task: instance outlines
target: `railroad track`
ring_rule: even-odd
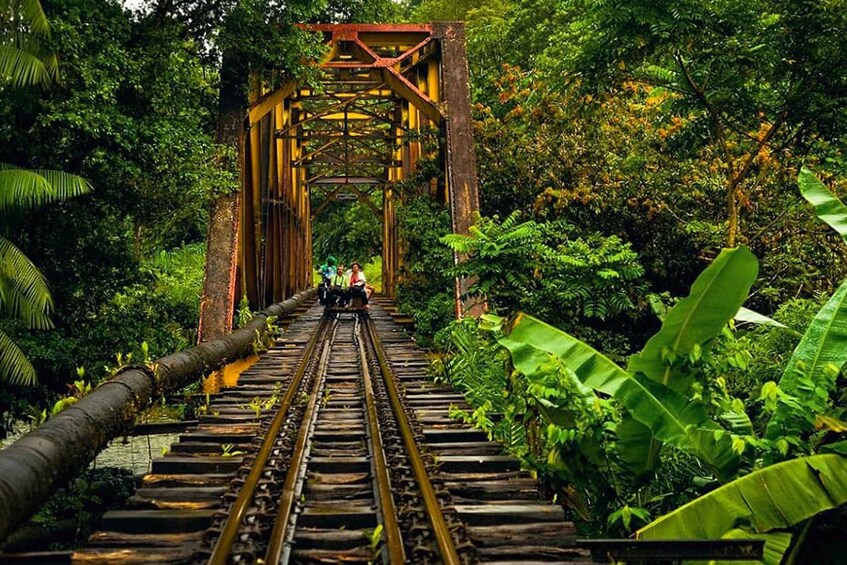
[[[468,408],[462,396],[448,386],[435,384],[426,375],[427,357],[392,318],[389,303],[376,300],[368,317],[348,313],[325,318],[321,308],[313,305],[289,326],[282,339],[240,377],[239,385],[213,397],[195,429],[182,435],[167,455],[154,461],[140,488],[123,509],[107,513],[87,546],[69,555],[76,562],[265,563],[566,563],[591,561],[588,551],[575,548],[574,526],[564,521],[562,509],[540,500],[534,479],[482,433],[449,417],[450,407]]]

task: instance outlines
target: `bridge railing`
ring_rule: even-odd
[[[161,395],[171,393],[187,386],[201,376],[229,362],[252,354],[257,337],[264,337],[268,330],[267,317],[289,315],[315,293],[313,288],[268,308],[242,327],[223,338],[207,342],[159,359],[149,366],[127,366],[113,378],[99,385],[97,389],[0,452],[0,541],[28,518],[57,490],[84,469],[111,440],[127,433],[133,425],[136,414]]]

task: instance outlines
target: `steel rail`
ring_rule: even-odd
[[[360,338],[361,327],[360,320],[357,318],[355,334],[359,351],[365,396],[368,426],[373,458],[372,460],[378,495],[378,506],[386,539],[386,547],[388,551],[388,562],[393,565],[406,563],[405,550],[394,504],[389,473],[384,451],[374,396],[372,379],[368,366],[368,357],[365,350],[364,335]]]
[[[294,504],[298,494],[297,487],[311,435],[320,389],[324,379],[329,354],[337,327],[337,321],[334,321],[331,336],[321,353],[318,365],[319,371],[305,411],[288,467],[288,471],[281,491],[280,500],[263,563],[267,565],[275,565],[282,561],[288,531],[288,527]]]
[[[248,475],[237,497],[230,510],[223,528],[213,548],[208,562],[212,565],[225,565],[228,561],[234,543],[247,510],[254,498],[258,484],[283,423],[294,400],[305,372],[312,362],[312,355],[323,334],[326,327],[325,319],[318,327],[306,346],[302,360],[281,402]]]
[[[373,322],[369,318],[366,324],[371,342],[382,372],[394,415],[402,436],[421,494],[427,514],[428,519],[432,527],[442,560],[447,565],[459,565],[461,561],[434,490],[425,467],[422,456],[419,450],[407,415],[402,404],[392,372],[385,358],[381,343],[376,332]]]

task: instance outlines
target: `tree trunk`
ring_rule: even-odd
[[[239,186],[233,190],[225,190],[214,199],[211,206],[207,236],[204,287],[200,305],[200,320],[198,330],[198,342],[218,339],[230,333],[236,297],[236,274],[239,221]],[[238,171],[243,171],[243,144],[242,127],[247,108],[246,87],[248,73],[244,65],[228,53],[224,53],[222,59],[220,96],[217,135],[217,142],[237,157]],[[224,154],[220,159],[219,166],[230,168],[231,164]]]

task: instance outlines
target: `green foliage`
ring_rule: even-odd
[[[375,215],[370,207],[358,201],[352,202],[339,201],[331,203],[313,222],[313,260],[316,265],[321,265],[329,255],[337,257],[340,263],[349,266],[354,260],[364,264],[373,256],[382,256],[382,218]],[[315,201],[312,206],[319,206],[321,201]]]
[[[405,253],[400,267],[397,300],[400,310],[414,316],[416,336],[419,343],[427,344],[436,332],[447,325],[453,319],[455,310],[454,281],[448,272],[453,263],[452,254],[447,247],[441,244],[439,239],[450,231],[450,219],[448,211],[427,197],[408,198],[397,210],[399,228],[403,238]]]
[[[194,243],[170,250],[161,250],[143,264],[141,270],[155,277],[155,292],[167,297],[175,303],[182,304],[188,306],[198,303],[201,295],[204,275],[205,261],[205,243]]]
[[[817,217],[834,229],[843,239],[847,240],[847,207],[834,195],[827,188],[808,168],[803,167],[799,174],[798,183],[802,196],[814,207]]]
[[[68,486],[56,492],[31,520],[27,525],[52,530],[63,523],[70,521],[73,526],[73,537],[52,543],[45,550],[61,550],[76,547],[85,542],[94,530],[102,514],[109,510],[120,507],[135,490],[135,482],[131,470],[108,467],[86,470]]]
[[[4,232],[18,234],[20,249],[43,269],[43,278],[51,281],[56,329],[50,332],[31,332],[22,324],[3,323],[3,328],[30,358],[46,388],[22,393],[24,402],[51,404],[79,366],[102,367],[116,351],[136,350],[146,340],[156,356],[192,343],[202,269],[202,242],[205,237],[208,198],[213,188],[232,181],[214,166],[217,151],[212,136],[216,72],[204,65],[202,49],[179,29],[156,21],[152,15],[135,17],[123,11],[117,3],[98,0],[44,1],[52,22],[51,46],[61,53],[63,76],[61,87],[35,91],[0,90],[0,162],[14,163],[0,170],[0,176],[19,179],[0,198],[4,208],[11,204],[10,197],[29,185],[35,192],[24,202],[53,201],[89,186],[78,177],[49,172],[60,168],[85,177],[97,188],[91,195],[19,217],[4,218]],[[183,267],[158,265],[163,250],[183,249],[188,257],[172,258]],[[3,417],[12,418],[21,411],[3,402]]]
[[[731,322],[756,275],[756,258],[744,247],[725,251],[696,280],[688,297],[677,302],[664,316],[662,328],[630,362],[628,372],[585,343],[552,326],[521,313],[508,323],[506,335],[500,334],[500,319],[485,317],[479,324],[496,333],[482,339],[474,322],[456,322],[440,343],[448,355],[437,369],[464,391],[476,410],[461,417],[501,439],[554,487],[563,502],[584,517],[596,512],[605,517],[606,529],[627,534],[636,522],[641,523],[701,495],[718,481],[728,484],[739,476],[789,454],[789,445],[805,454],[820,450],[822,435],[810,436],[816,425],[836,435],[847,429],[832,398],[837,370],[827,380],[787,392],[772,383],[759,389],[743,382],[755,361],[754,352],[772,357],[772,351],[752,348],[756,336],[766,336],[785,353],[796,343],[796,333],[771,325],[752,331],[734,329]],[[782,427],[780,437],[761,437],[768,415],[783,404],[804,413],[805,434]],[[796,313],[807,304],[802,300],[774,316],[802,329],[809,314]],[[821,309],[812,325],[832,326],[841,316],[831,303]],[[503,371],[501,353],[493,344],[494,337],[509,352],[515,372]],[[786,550],[789,537],[769,537],[769,554]],[[805,340],[826,349],[826,334],[809,330]],[[830,364],[840,367],[847,358],[842,354]],[[726,530],[717,535],[741,536],[743,532]],[[496,425],[490,414],[502,415]],[[511,435],[504,433],[515,428],[522,432]],[[749,536],[767,532],[758,528]]]
[[[757,398],[763,383],[778,381],[801,336],[825,301],[818,299],[795,299],[785,303],[773,314],[773,318],[787,326],[788,330],[773,327],[761,326],[737,332],[737,346],[750,355],[750,361],[744,370],[735,370],[727,375],[727,384],[732,395],[741,398]]]
[[[553,360],[545,364],[544,370],[531,373],[508,372],[508,352],[498,345],[499,323],[497,317],[484,317],[480,323],[467,319],[456,321],[439,333],[435,344],[444,351],[444,356],[432,364],[436,378],[445,378],[465,394],[474,410],[470,413],[453,410],[452,415],[485,431],[530,465],[565,504],[569,505],[587,519],[589,511],[581,492],[595,492],[610,488],[603,478],[590,470],[605,465],[603,442],[614,414],[608,403],[593,396],[590,390],[583,387],[561,363]]]
[[[638,310],[638,295],[644,292],[643,270],[635,253],[618,238],[593,235],[586,237],[569,237],[572,227],[562,222],[538,223],[532,220],[521,222],[519,213],[515,212],[499,224],[496,219],[480,218],[467,235],[451,234],[440,239],[455,252],[467,256],[467,260],[450,270],[454,274],[474,277],[475,281],[469,291],[471,295],[486,298],[492,308],[500,314],[524,309],[558,326],[580,331],[586,323],[634,318]]]
[[[737,530],[740,523],[750,529],[740,537],[760,537],[756,534],[779,533],[766,536],[765,563],[776,565],[780,563],[791,536],[786,530],[821,512],[847,503],[847,458],[837,454],[822,454],[790,460],[760,469],[721,487],[656,520],[637,532],[640,539],[720,539]]]
[[[618,430],[619,447],[623,461],[631,461],[633,452],[641,453],[651,460],[658,455],[653,453],[658,447],[653,440],[671,443],[678,448],[696,454],[723,480],[733,476],[740,462],[728,434],[717,434],[721,429],[709,416],[705,406],[688,398],[669,387],[638,374],[629,374],[591,347],[561,331],[529,316],[521,315],[512,324],[508,335],[500,339],[500,343],[510,351],[515,367],[527,376],[542,372],[549,356],[558,358],[580,382],[597,391],[612,396],[624,406],[631,417],[648,429],[650,433],[644,433],[634,424],[624,419],[624,428]],[[638,462],[634,470],[640,472],[651,469],[653,464]]]
[[[758,262],[748,248],[742,247],[730,250],[723,250],[715,260],[695,281],[688,296],[676,303],[664,319],[660,331],[651,337],[640,353],[630,359],[628,370],[633,373],[640,373],[681,393],[687,393],[691,385],[691,376],[677,373],[673,364],[679,357],[690,356],[695,360],[702,355],[702,348],[717,336],[738,311],[746,299],[758,272]]]
[[[572,58],[582,54],[587,41],[581,34],[565,34],[571,26],[584,25],[586,30],[611,28],[640,3],[604,3],[603,10],[616,13],[601,22],[586,15],[602,8],[593,4],[584,10],[571,3],[522,2],[512,11],[503,11],[506,30],[497,37],[515,37],[508,44],[514,52],[491,73],[497,76],[474,83],[477,95],[475,136],[480,167],[482,213],[504,217],[516,208],[538,220],[563,219],[583,233],[617,234],[636,251],[654,290],[682,294],[701,269],[724,244],[727,231],[727,185],[730,172],[740,172],[748,157],[754,157],[738,195],[739,241],[748,245],[760,259],[761,275],[751,308],[767,313],[786,300],[829,292],[846,274],[841,240],[822,236],[796,197],[796,174],[802,164],[829,163],[833,170],[844,171],[843,144],[819,137],[816,126],[793,138],[797,130],[782,125],[758,153],[756,143],[773,122],[774,111],[745,110],[743,118],[724,127],[725,149],[710,132],[712,121],[692,99],[691,90],[656,84],[633,65],[588,78],[571,71]],[[629,50],[642,39],[628,37],[603,44]],[[739,23],[727,27],[714,24],[713,33],[729,34]],[[837,196],[844,194],[843,181],[830,183]],[[680,37],[676,52],[686,53],[690,47]],[[802,8],[782,5],[775,11],[802,12]],[[769,62],[756,53],[757,61],[770,74]],[[714,50],[710,55],[724,58],[724,51]],[[749,70],[751,82],[759,70]],[[708,11],[708,2],[695,5]],[[660,32],[651,28],[645,38]],[[780,41],[775,36],[762,41]]]
[[[244,454],[246,452],[239,450],[234,450],[235,444],[221,444],[221,457],[226,458],[231,457],[235,457]]]
[[[382,540],[383,528],[383,524],[379,524],[372,530],[366,530],[362,533],[368,541],[375,561],[379,557],[379,547]]]
[[[57,55],[45,47],[50,38],[50,26],[39,0],[1,0],[0,5],[0,85],[9,84],[15,87],[23,87],[37,85],[47,85],[59,77]]]
[[[252,319],[254,315],[250,307],[250,305],[246,295],[243,295],[239,302],[238,308],[235,313],[235,318],[234,322],[236,328],[241,328]]]
[[[57,75],[56,55],[45,53],[42,43],[50,38],[49,25],[38,0],[24,0],[16,3],[4,0],[0,5],[0,87],[6,82],[18,87],[36,84],[46,84]],[[53,308],[53,301],[45,278],[30,260],[9,240],[0,235],[0,312],[5,317],[20,321],[26,328],[45,329],[51,327],[50,315]],[[59,201],[88,192],[91,186],[79,177],[57,171],[43,170],[31,171],[0,161],[0,214],[6,222],[25,211],[44,204]],[[34,385],[37,379],[35,370],[23,352],[6,333],[0,331],[0,381],[15,384]]]
[[[436,377],[447,378],[455,386],[464,392],[470,403],[475,406],[481,406],[487,402],[492,411],[502,413],[506,407],[506,401],[503,393],[508,387],[508,376],[505,370],[507,359],[491,334],[478,331],[478,323],[469,317],[452,322],[435,336],[435,343],[442,355],[434,362],[432,369]]]

